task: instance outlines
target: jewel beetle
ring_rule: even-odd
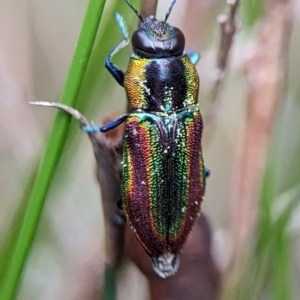
[[[153,15],[144,19],[128,0],[124,0],[140,20],[140,26],[133,34],[131,40],[133,50],[126,73],[119,69],[111,60],[114,55],[129,43],[129,38],[124,20],[120,15],[116,14],[117,23],[121,30],[123,39],[109,54],[106,60],[105,66],[117,82],[125,89],[128,101],[128,113],[99,128],[101,132],[106,132],[125,122],[123,144],[121,202],[128,223],[133,231],[135,236],[151,259],[154,271],[162,278],[166,278],[176,273],[179,266],[179,256],[196,220],[200,213],[205,187],[206,170],[204,165],[201,142],[203,123],[198,104],[199,78],[195,65],[200,57],[198,53],[185,50],[185,37],[181,30],[168,24],[167,20],[176,2],[173,0],[166,14],[164,21],[157,20]],[[96,131],[95,127],[83,128],[87,132]]]

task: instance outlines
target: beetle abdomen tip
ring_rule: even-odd
[[[173,275],[177,272],[180,263],[180,259],[178,254],[172,254],[168,252],[164,254],[157,257],[152,255],[151,259],[153,267],[153,270],[162,278],[167,278]]]

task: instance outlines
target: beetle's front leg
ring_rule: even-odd
[[[124,87],[124,72],[115,65],[115,64],[110,61],[109,57],[107,57],[105,64],[105,66],[117,82],[123,87]]]
[[[118,25],[121,30],[123,36],[123,40],[115,47],[112,50],[108,55],[106,59],[105,66],[117,82],[123,87],[124,87],[124,72],[115,65],[111,60],[111,59],[118,51],[126,46],[129,42],[128,34],[127,30],[126,25],[123,18],[120,14],[116,13],[115,17]]]

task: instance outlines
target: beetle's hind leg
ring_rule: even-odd
[[[120,85],[124,87],[124,72],[115,65],[111,60],[114,55],[121,49],[125,47],[129,42],[129,39],[126,25],[123,18],[120,14],[116,13],[115,16],[118,25],[121,30],[123,36],[123,40],[115,47],[114,47],[108,55],[106,59],[105,66],[111,74]]]

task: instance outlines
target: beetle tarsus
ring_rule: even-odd
[[[108,55],[105,64],[105,66],[117,82],[123,87],[124,87],[124,72],[115,65],[111,60],[112,57],[129,43],[128,33],[127,30],[126,25],[123,18],[120,14],[116,13],[115,17],[118,25],[121,31],[123,38],[123,39],[118,45],[114,47]]]
[[[100,128],[97,126],[81,126],[82,130],[87,133],[95,133],[100,131]]]
[[[187,50],[186,53],[189,57],[192,63],[195,65],[197,64],[201,57],[201,56],[198,52],[191,50]]]

